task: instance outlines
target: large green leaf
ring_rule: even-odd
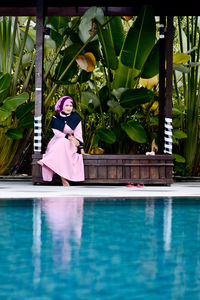
[[[0,90],[0,101],[2,101],[4,96],[6,95],[7,91],[7,89],[3,89],[5,90]]]
[[[88,81],[89,80],[91,76],[91,72],[86,72],[85,70],[81,70],[78,80],[79,83],[81,84]]]
[[[10,74],[6,73],[7,74],[0,74],[0,102],[4,101],[3,100],[3,96],[4,98],[5,96],[8,91],[8,89],[10,85]]]
[[[30,65],[31,65],[31,64],[33,60],[33,55],[31,53],[27,53],[23,55],[22,60],[22,65],[24,68]]]
[[[44,40],[44,56],[46,56],[50,53],[52,53],[52,50],[56,50],[56,42],[52,39],[50,38],[52,37],[46,37],[45,35]]]
[[[9,111],[5,111],[0,108],[0,122],[4,122],[11,114],[13,112]]]
[[[120,117],[122,116],[122,115],[125,111],[125,109],[120,105],[118,101],[113,100],[109,100],[107,103],[110,108],[110,111],[116,114]]]
[[[19,140],[20,139],[23,137],[23,133],[18,129],[16,128],[12,129],[8,129],[6,133],[6,135],[10,138]]]
[[[9,97],[5,99],[2,106],[1,107],[2,110],[7,111],[11,111],[9,112],[15,111],[18,106],[24,103],[25,103],[25,101],[29,99],[29,94],[25,92],[17,96],[15,96]]]
[[[182,156],[178,154],[173,154],[173,156],[176,162],[185,163],[185,158]]]
[[[21,106],[17,111],[16,115],[18,119],[22,119],[23,118],[32,111],[34,110],[34,106],[35,104],[34,102],[30,102],[26,104]]]
[[[107,85],[104,85],[99,91],[99,97],[102,109],[105,112],[107,112],[109,108],[108,107],[107,102],[109,99],[109,89]]]
[[[118,101],[119,101],[122,94],[127,90],[129,90],[123,87],[120,88],[114,89],[112,91],[112,96],[113,94]]]
[[[143,78],[151,78],[158,74],[159,72],[159,50],[160,40],[158,40],[158,41],[154,46],[152,50],[145,63],[141,76]]]
[[[121,50],[124,42],[125,35],[122,23],[121,18],[120,16],[116,16],[112,18],[109,24],[111,29],[112,36],[114,44],[114,47],[116,55],[119,56]]]
[[[181,130],[179,129],[173,129],[173,136],[178,139],[182,139],[187,138],[187,134]]]
[[[10,85],[10,74],[3,74],[5,75],[0,75],[0,91],[8,89],[8,88]]]
[[[59,31],[60,29],[68,27],[69,21],[70,21],[70,17],[54,16],[48,18],[48,22],[47,23],[53,26],[56,31]]]
[[[26,47],[28,47],[28,51],[31,52],[33,47],[36,42],[36,29],[29,27],[27,40],[25,41],[28,41]],[[49,52],[56,49],[56,45],[55,41],[51,39],[51,37],[47,36],[49,37],[44,36],[44,54],[45,56],[48,55]],[[21,28],[22,32],[25,31],[25,28]],[[31,41],[32,39],[32,43]]]
[[[126,87],[128,86],[130,88],[131,81],[127,81],[128,77],[129,70],[132,70],[126,66],[122,64],[120,57],[119,60],[118,67],[117,69],[114,73],[114,79],[112,83],[112,88],[114,89],[123,88],[121,87]]]
[[[111,29],[110,28],[108,25],[102,28],[100,24],[97,24],[98,34],[100,42],[102,47],[102,51],[104,56],[105,62],[107,67],[113,70],[116,70],[118,66],[118,59],[115,52],[114,46]]]
[[[97,130],[97,134],[99,137],[99,139],[107,143],[111,144],[115,142],[116,141],[116,137],[113,131],[110,130],[106,128],[101,128]]]
[[[34,48],[34,41],[31,36],[28,35],[26,41],[25,45],[25,49],[29,52],[32,52]],[[25,33],[25,28],[23,27],[20,28],[20,33],[22,37],[23,40]]]
[[[112,88],[115,89],[122,88],[120,87],[130,88],[134,88],[136,80],[140,72],[140,70],[135,70],[137,69],[133,68],[132,69],[122,64],[121,60],[119,58],[119,62],[118,67],[114,74],[114,79],[112,84]]]
[[[129,89],[122,93],[120,100],[120,102],[121,106],[128,109],[132,109],[136,107],[138,105],[146,103],[152,101],[154,96],[153,91],[147,89],[142,87],[143,88],[135,89]]]
[[[94,40],[96,41],[92,41],[89,43],[87,45],[84,49],[84,52],[92,52],[95,57],[96,61],[100,61],[102,58],[102,57],[99,45],[99,40]]]
[[[137,18],[135,22],[130,29],[126,38],[122,52],[121,59],[122,63],[130,68],[134,68],[138,70],[141,70],[155,43],[156,31],[156,27],[154,14],[152,6],[144,6]]]
[[[64,71],[74,57],[81,48],[81,45],[79,44],[73,44],[71,45],[65,49],[64,55],[63,57],[58,64],[55,71],[56,77],[55,79],[58,79]],[[66,81],[70,80],[77,71],[78,69],[76,61],[75,63],[74,61],[62,79],[62,81]]]
[[[14,56],[14,47],[18,39],[16,39],[16,32],[18,24],[18,17],[7,17],[5,16],[1,18],[0,25],[0,72],[1,70],[4,74],[8,73],[12,73],[11,72]]]
[[[92,111],[97,107],[101,104],[100,103],[99,99],[94,93],[88,92],[82,92],[81,95],[81,105],[83,109],[88,109],[86,110]]]
[[[30,114],[27,115],[21,120],[18,128],[23,128],[21,129],[28,128],[33,128],[34,126],[34,116]]]
[[[60,33],[52,29],[50,29],[50,35],[51,39],[55,41],[57,46],[60,46],[62,44],[63,38],[61,34],[58,34]]]
[[[144,129],[140,124],[133,120],[129,121],[126,124],[124,123],[121,124],[121,127],[133,141],[135,141],[139,143],[145,143],[146,141],[146,133]]]
[[[93,6],[94,7],[91,7],[86,11],[82,17],[79,27],[79,37],[84,44],[90,37],[90,30],[91,30],[93,25],[92,23],[95,19],[101,24],[103,23],[104,19],[104,15],[103,11],[101,7],[97,7]],[[98,38],[97,34],[92,40],[94,41],[94,40]]]

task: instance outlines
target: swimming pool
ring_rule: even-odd
[[[22,200],[0,200],[0,299],[64,299],[77,300],[146,299],[150,300],[173,299],[200,299],[200,198],[169,198],[124,199],[50,198]]]

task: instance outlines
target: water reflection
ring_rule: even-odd
[[[33,203],[33,242],[32,249],[34,260],[34,270],[33,279],[35,284],[39,283],[40,279],[41,271],[41,248],[42,244],[41,239],[41,201],[39,200],[34,200]]]
[[[164,250],[166,251],[170,251],[171,245],[171,241],[172,223],[172,199],[170,198],[164,200],[164,221],[163,232],[164,246]]]
[[[154,220],[154,216],[155,204],[155,199],[153,198],[147,198],[145,202],[145,211],[146,221],[147,221],[152,224]]]
[[[56,265],[63,267],[67,266],[71,260],[73,250],[77,255],[81,242],[82,229],[83,219],[83,209],[84,199],[81,197],[69,197],[64,198],[44,198],[40,200],[35,200],[33,204],[33,246],[32,248],[34,260],[34,283],[37,284],[40,280],[41,266],[41,249],[42,245],[41,236],[41,225],[43,234],[45,224],[42,224],[41,219],[41,215],[44,215],[47,226],[50,230],[52,234],[52,257]],[[43,249],[45,246],[43,244]]]
[[[70,262],[72,255],[72,245],[80,246],[82,229],[83,217],[83,205],[84,201],[83,198],[75,198],[77,197],[69,198],[44,198],[42,201],[42,210],[44,211],[46,220],[49,228],[50,228],[53,236],[54,254],[54,261],[59,262],[65,263]]]
[[[162,200],[162,204],[161,209],[163,209],[163,221],[162,219],[159,221],[163,222],[163,233],[161,231],[161,234],[163,234],[163,246],[165,252],[166,252],[170,251],[171,247],[172,231],[172,198],[165,198]],[[152,227],[155,221],[155,212],[158,211],[159,203],[160,200],[152,198],[147,198],[145,201],[145,222]],[[157,206],[155,210],[155,205]]]

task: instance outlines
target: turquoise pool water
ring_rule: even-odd
[[[182,199],[178,198],[114,199],[54,198],[46,198],[42,199],[22,200],[0,200],[0,299],[21,299],[38,299],[42,300],[55,299],[85,300],[140,299],[148,300],[179,299],[195,300],[200,299],[200,198],[193,199],[189,198]]]

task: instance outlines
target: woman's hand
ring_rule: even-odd
[[[78,140],[71,135],[69,135],[68,138],[68,140],[71,140],[73,142],[76,147],[78,147],[80,144]]]

